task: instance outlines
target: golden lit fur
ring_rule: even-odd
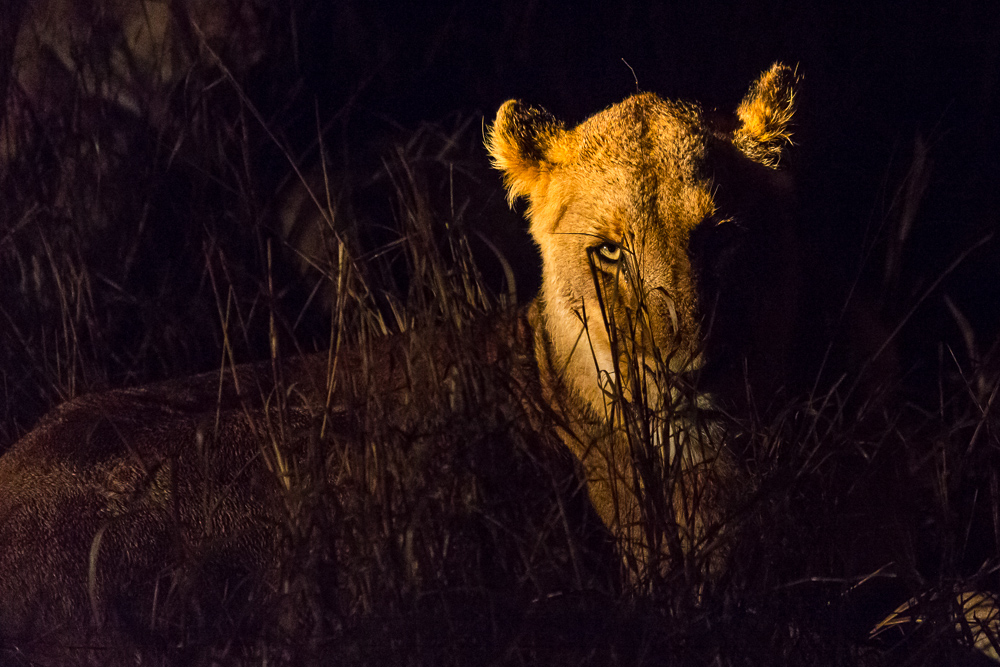
[[[543,286],[531,310],[536,353],[548,402],[566,413],[565,443],[585,465],[591,499],[605,523],[639,562],[652,551],[640,498],[649,485],[635,469],[643,442],[631,435],[629,410],[638,409],[638,420],[648,431],[644,444],[660,451],[663,470],[675,470],[673,503],[681,542],[686,549],[710,538],[718,518],[718,487],[730,474],[727,462],[700,411],[711,406],[713,398],[683,381],[704,364],[705,334],[711,309],[698,285],[701,270],[693,265],[692,240],[706,228],[730,223],[728,210],[722,210],[719,197],[734,190],[723,178],[742,169],[772,172],[789,137],[789,126],[794,106],[794,72],[778,63],[760,77],[738,109],[739,126],[734,132],[712,125],[697,105],[664,100],[651,93],[639,93],[569,129],[547,112],[510,100],[501,107],[486,140],[495,165],[503,174],[510,200],[527,197],[530,231],[542,254]],[[760,337],[786,340],[778,324]]]

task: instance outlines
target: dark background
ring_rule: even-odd
[[[802,236],[809,254],[834,259],[822,268],[849,285],[857,275],[881,307],[891,329],[956,257],[996,229],[1000,172],[997,83],[1000,75],[1000,4],[993,2],[800,3],[796,2],[724,2],[672,3],[630,2],[439,3],[432,6],[340,2],[309,10],[309,34],[300,40],[315,46],[301,58],[303,78],[325,112],[340,110],[348,99],[354,119],[353,145],[375,145],[382,132],[444,118],[457,110],[483,114],[488,122],[502,101],[514,97],[545,108],[572,124],[640,89],[702,102],[705,107],[733,111],[752,80],[775,60],[795,65],[803,78],[792,159],[802,213]],[[957,328],[942,299],[947,294],[972,323],[984,348],[992,341],[1000,312],[1000,238],[975,251],[942,281],[911,319],[911,358],[930,353],[942,338],[959,346]],[[886,277],[885,256],[909,198],[913,230],[901,247],[901,269]],[[919,145],[926,153],[926,189],[907,192],[907,180]]]
[[[892,341],[910,407],[972,396],[931,431],[943,437],[907,438],[923,424],[894,402],[877,443],[861,448],[843,410],[833,421],[846,432],[821,443],[824,452],[912,451],[929,468],[940,462],[944,498],[933,522],[914,527],[936,556],[975,536],[989,543],[997,504],[994,443],[979,432],[993,428],[981,414],[1000,367],[1000,238],[996,236],[1000,177],[1000,2],[689,2],[371,2],[367,0],[258,2],[261,61],[225,77],[211,64],[191,66],[192,75],[150,95],[167,99],[175,117],[162,121],[150,113],[131,114],[77,90],[53,90],[45,101],[57,111],[21,128],[40,137],[0,182],[0,453],[55,405],[86,392],[188,375],[227,363],[268,358],[274,320],[283,356],[329,346],[329,312],[298,316],[307,289],[272,215],[279,184],[288,182],[290,160],[309,173],[324,152],[335,187],[344,188],[348,220],[373,248],[392,239],[397,194],[384,175],[388,154],[427,130],[461,138],[462,191],[473,203],[465,221],[501,242],[516,270],[521,298],[529,298],[540,271],[518,207],[512,213],[482,145],[483,130],[504,101],[513,97],[545,108],[571,125],[639,90],[697,102],[726,114],[734,111],[753,80],[777,60],[797,67],[802,79],[788,168],[795,176],[808,299],[824,302],[805,312],[802,328],[821,342],[864,326],[875,333],[867,353],[903,325]],[[868,458],[852,469],[849,461],[803,502],[778,483],[767,517],[805,517],[803,538],[784,540],[781,524],[761,542],[785,558],[788,544],[805,546],[811,558],[815,538],[839,540],[809,513],[845,512],[825,490],[853,487],[856,469],[868,474]],[[16,0],[0,6],[0,54],[9,58],[23,7],[50,0]],[[438,195],[448,193],[450,173],[431,163],[423,185]],[[94,136],[122,146],[105,164],[93,158]],[[979,508],[982,521],[947,515],[964,501]],[[995,543],[967,550],[975,568],[995,553]],[[781,626],[765,614],[749,645]],[[849,535],[859,543],[882,528],[863,532],[847,513]],[[954,444],[935,459],[924,450],[943,441]],[[810,466],[813,441],[805,437],[798,451]],[[837,319],[849,299],[862,314]],[[808,425],[828,418],[803,409]],[[0,86],[9,83],[9,68],[0,68]],[[893,448],[897,433],[912,448]]]
[[[375,3],[362,0],[247,2],[259,23],[229,47],[264,55],[242,70],[230,58],[231,78],[207,63],[165,90],[143,91],[167,99],[175,117],[166,123],[145,112],[136,118],[72,85],[54,86],[43,103],[56,110],[19,129],[41,138],[2,182],[0,248],[3,252],[0,337],[5,442],[11,442],[52,405],[85,391],[136,384],[217,367],[223,346],[218,307],[220,267],[209,281],[208,266],[224,253],[228,278],[249,322],[236,342],[236,361],[261,359],[270,353],[266,303],[284,307],[291,342],[284,350],[315,349],[328,343],[329,321],[321,311],[307,327],[297,311],[304,297],[275,304],[266,277],[272,269],[261,237],[270,233],[276,248],[286,243],[271,215],[278,185],[288,180],[290,159],[307,174],[323,151],[336,186],[346,185],[350,222],[373,247],[388,241],[398,207],[384,174],[387,155],[425,129],[460,138],[464,148],[447,153],[469,175],[460,194],[472,200],[466,221],[495,239],[516,270],[521,299],[531,298],[540,270],[519,212],[507,210],[499,177],[489,167],[481,136],[499,106],[511,97],[542,106],[571,125],[639,90],[701,102],[706,108],[732,113],[754,79],[777,60],[796,66],[802,78],[789,167],[797,184],[802,252],[813,299],[824,303],[808,312],[802,328],[822,340],[867,323],[883,339],[905,321],[892,343],[917,395],[938,382],[945,367],[967,373],[995,357],[1000,316],[1000,240],[996,236],[1000,174],[998,83],[1000,76],[1000,2],[841,2],[828,5],[785,2],[497,2]],[[0,54],[9,59],[24,9],[56,0],[15,0],[0,11]],[[92,137],[123,137],[121,153],[104,164],[88,162]],[[56,283],[80,279],[90,271],[83,309],[59,301]],[[70,258],[32,292],[33,265],[48,266],[54,248]],[[274,257],[275,285],[293,284],[300,278],[288,254]],[[422,186],[447,197],[451,173],[440,168],[427,174]],[[837,315],[849,299],[865,312],[861,319]],[[69,3],[84,8],[115,7],[105,1]],[[85,59],[102,46],[92,41],[80,48]]]

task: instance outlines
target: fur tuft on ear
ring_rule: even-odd
[[[780,63],[776,63],[753,84],[736,111],[741,126],[734,133],[733,142],[742,152],[752,159],[770,167],[777,167],[786,145],[792,144],[790,126],[796,103],[796,87],[800,78],[793,69]]]
[[[512,204],[518,197],[535,195],[544,190],[548,180],[548,173],[553,161],[549,158],[549,149],[564,131],[564,125],[545,110],[527,106],[516,100],[509,100],[499,109],[496,119],[490,128],[487,139],[487,147],[495,167],[503,173],[505,185],[508,191],[508,202]]]

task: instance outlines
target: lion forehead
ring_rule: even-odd
[[[708,141],[699,109],[690,105],[666,102],[651,93],[634,96],[588,119],[572,131],[577,136],[566,144],[574,149],[554,175],[550,196],[563,202],[562,208],[570,220],[584,220],[594,233],[619,240],[640,231],[651,231],[651,225],[664,230],[688,230],[715,211],[711,182],[706,169]]]
[[[574,161],[578,164],[599,163],[620,165],[624,167],[666,169],[694,176],[704,161],[708,135],[700,108],[687,103],[666,101],[651,92],[633,96],[587,119],[573,130],[577,140],[569,143],[579,148]]]

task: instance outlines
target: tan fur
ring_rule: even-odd
[[[532,309],[537,354],[548,399],[569,415],[564,440],[586,467],[590,497],[604,521],[642,566],[643,554],[656,560],[656,549],[646,541],[648,516],[642,517],[644,482],[634,471],[644,445],[660,449],[667,469],[676,469],[674,505],[681,544],[688,549],[710,537],[718,517],[718,488],[731,475],[710,428],[697,417],[713,400],[705,394],[688,395],[671,376],[697,370],[702,364],[706,305],[701,303],[690,253],[691,237],[700,226],[723,223],[715,197],[720,186],[715,171],[726,160],[748,160],[769,168],[777,165],[783,143],[789,143],[795,76],[789,68],[776,64],[754,84],[737,112],[741,124],[732,135],[713,127],[695,105],[663,100],[650,93],[637,94],[568,130],[550,114],[513,100],[502,105],[488,136],[488,146],[496,167],[503,172],[510,199],[527,197],[530,229],[543,257],[543,287]],[[645,444],[623,435],[629,403],[651,411],[651,436]],[[620,262],[601,261],[600,247],[621,248]],[[763,334],[783,338],[777,329]]]
[[[795,108],[795,71],[776,63],[755,83],[750,92],[737,109],[737,116],[742,124],[734,136],[734,143],[751,157],[769,166],[777,166],[785,144],[791,144],[791,137],[788,127]]]

